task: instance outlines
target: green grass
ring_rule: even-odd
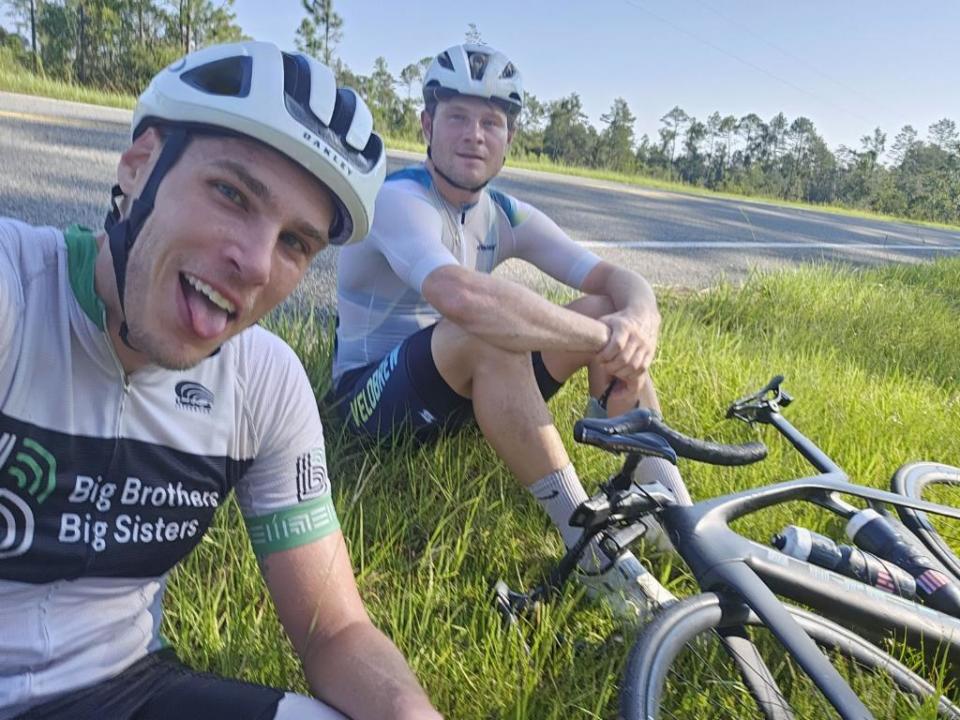
[[[535,583],[560,554],[561,546],[547,519],[472,429],[430,447],[391,452],[364,448],[339,434],[338,422],[328,416],[325,423],[336,503],[354,563],[358,584],[374,620],[399,644],[439,708],[451,719],[616,718],[618,681],[633,633],[622,631],[605,610],[572,589],[535,619],[507,633],[487,598],[491,582],[502,577],[515,587]],[[661,299],[664,322],[656,376],[666,416],[677,428],[726,441],[743,441],[756,433],[720,419],[726,403],[782,371],[797,401],[786,411],[789,419],[831,455],[858,481],[883,488],[897,465],[917,458],[960,464],[960,366],[954,354],[960,345],[960,260],[945,260],[926,265],[857,271],[820,267],[751,276],[742,288],[725,285],[705,293],[669,293]],[[303,690],[302,676],[265,595],[236,510],[230,502],[198,549],[171,579],[164,632],[189,662],[214,671]],[[809,468],[771,432],[764,432],[771,458],[747,469],[717,469],[684,462],[681,468],[695,499],[809,473]],[[317,317],[275,318],[272,325],[301,355],[320,398],[328,385],[329,332]],[[841,524],[804,504],[760,514],[739,529],[763,541],[790,522],[841,536]],[[578,376],[550,404],[565,439],[585,400],[585,380]],[[570,453],[590,489],[615,468],[615,459],[570,443]],[[687,575],[661,558],[651,568],[676,592],[690,591]],[[697,707],[699,690],[690,690],[690,707]]]
[[[921,226],[960,231],[960,226],[888,215],[836,205],[822,205],[757,195],[715,191],[678,182],[674,182],[641,175],[560,164],[547,159],[521,158],[511,157],[508,161],[509,167],[580,177],[698,196],[739,200],[748,200],[776,206],[783,206],[867,219],[908,223]],[[35,75],[23,69],[11,61],[0,62],[0,91],[5,91],[128,109],[134,109],[136,96],[102,91]],[[388,149],[424,153],[426,149],[422,142],[385,135],[384,139]]]
[[[48,97],[57,99],[133,110],[137,99],[130,95],[109,92],[65,82],[33,74],[9,65],[0,65],[0,91],[4,91],[29,95]]]

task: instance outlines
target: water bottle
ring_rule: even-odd
[[[925,547],[904,527],[892,518],[884,516],[873,509],[867,508],[856,513],[847,523],[846,534],[857,546],[898,566],[907,572],[915,580],[918,596],[926,605],[960,618],[960,587],[929,554]]]
[[[915,599],[917,590],[914,578],[897,566],[859,548],[848,545],[839,545],[829,538],[801,527],[789,525],[773,538],[774,546],[787,555],[835,571],[886,592],[910,599]]]

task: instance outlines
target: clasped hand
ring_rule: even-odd
[[[621,381],[625,385],[632,388],[639,387],[642,383],[655,355],[660,323],[660,314],[655,311],[640,314],[633,312],[621,311],[598,318],[611,330],[607,343],[597,356],[603,370]]]

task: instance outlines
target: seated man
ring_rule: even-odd
[[[474,419],[490,445],[549,514],[569,547],[581,532],[567,524],[572,512],[586,497],[545,403],[578,368],[587,367],[593,406],[615,380],[606,410],[615,415],[641,404],[657,408],[657,400],[647,371],[654,355],[660,321],[654,294],[642,276],[603,261],[577,244],[536,208],[486,186],[503,166],[524,98],[519,71],[504,55],[487,46],[460,45],[439,53],[426,73],[421,124],[428,146],[426,163],[391,174],[377,198],[375,222],[366,240],[341,251],[338,272],[338,323],[333,396],[347,426],[360,435],[385,439],[403,424],[422,442]],[[594,591],[607,594],[616,610],[632,618],[646,610],[637,580],[645,571],[630,553],[611,563],[596,546],[584,556],[582,578]],[[560,307],[521,285],[489,274],[496,265],[510,257],[519,257],[586,295]],[[649,457],[639,464],[639,481],[659,481],[689,499],[674,465]]]
[[[0,219],[0,718],[85,720],[226,719],[439,718],[398,650],[370,621],[360,600],[330,494],[319,414],[305,371],[287,344],[254,324],[292,292],[322,248],[365,236],[385,169],[383,144],[372,131],[370,111],[351,89],[337,89],[332,71],[307,56],[283,54],[272,44],[251,42],[209,48],[181,59],[155,77],[135,108],[132,144],[121,156],[114,196],[123,195],[100,235],[78,226],[62,231]],[[266,583],[317,699],[195,672],[181,664],[158,635],[166,573],[196,546],[232,488],[236,492]]]

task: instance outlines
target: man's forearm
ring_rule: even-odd
[[[358,622],[347,626],[320,645],[313,646],[303,660],[305,674],[312,690],[322,699],[334,706],[353,720],[440,720],[441,715],[434,710],[428,698],[400,652],[388,638],[369,622]]]
[[[539,350],[562,350],[578,352],[596,352],[603,348],[609,337],[609,330],[604,323],[553,303],[521,285],[508,280],[466,271],[451,281],[441,281],[429,289],[425,283],[424,290],[428,300],[448,319],[470,333],[479,337],[500,348],[520,352]]]

